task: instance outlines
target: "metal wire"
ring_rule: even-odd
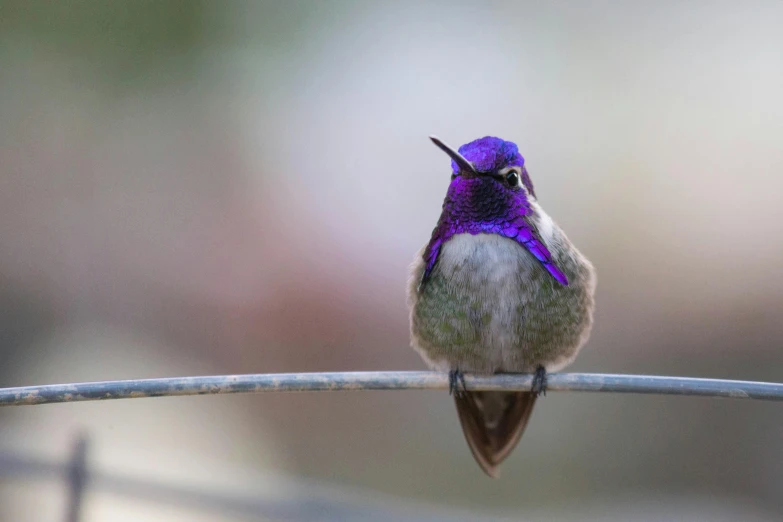
[[[184,377],[61,384],[7,388],[0,389],[0,406],[33,405],[52,403],[154,397],[240,393],[381,390],[446,390],[449,386],[448,374],[432,372],[336,372],[329,373],[263,374]],[[699,396],[783,401],[783,383],[773,383],[659,376],[572,373],[549,374],[547,392],[572,391],[628,393]],[[530,390],[533,376],[524,374],[500,374],[492,376],[465,375],[466,390],[499,391]]]

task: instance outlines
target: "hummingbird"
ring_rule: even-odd
[[[429,138],[451,158],[451,178],[440,217],[427,244],[417,253],[411,268],[407,297],[410,314],[411,344],[432,370],[449,371],[450,383],[463,433],[477,463],[490,478],[498,476],[497,469],[517,445],[527,425],[538,395],[546,390],[546,373],[558,371],[571,363],[588,338],[592,327],[596,278],[594,267],[541,207],[517,144],[490,135],[465,144],[456,151],[433,135]],[[462,372],[483,375],[502,373],[535,373],[531,391],[466,391]]]

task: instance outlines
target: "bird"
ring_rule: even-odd
[[[498,467],[516,447],[528,423],[538,396],[546,391],[546,376],[569,365],[590,336],[593,320],[596,273],[593,266],[540,205],[524,160],[515,143],[489,135],[453,149],[434,135],[431,141],[451,158],[451,177],[441,214],[428,242],[419,250],[411,266],[407,290],[410,324],[411,344],[431,369],[449,373],[449,382],[463,432],[475,460],[489,477],[499,477]],[[535,374],[530,391],[470,391],[465,388],[464,373],[479,375],[506,373]]]

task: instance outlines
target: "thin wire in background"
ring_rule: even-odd
[[[177,396],[275,392],[306,392],[377,390],[446,390],[449,386],[448,374],[433,372],[333,372],[324,373],[260,374],[184,377],[61,384],[8,388],[0,389],[0,406],[35,405],[53,403]],[[546,391],[571,391],[651,394],[731,398],[783,401],[783,383],[772,383],[745,381],[661,376],[571,373],[549,374]],[[464,381],[467,390],[492,391],[529,390],[534,376],[521,374],[499,374],[492,376],[466,375]]]

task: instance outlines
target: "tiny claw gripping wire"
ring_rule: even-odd
[[[464,378],[464,374],[460,370],[457,369],[449,371],[449,394],[454,395],[458,397],[467,392]]]
[[[546,396],[547,379],[547,371],[543,366],[539,366],[536,370],[533,380],[531,388],[531,392],[537,396],[542,395]]]

